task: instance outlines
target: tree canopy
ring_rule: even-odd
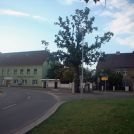
[[[95,3],[101,0],[93,0]],[[88,0],[83,0],[87,3],[90,1]]]
[[[76,10],[74,15],[71,15],[69,18],[68,15],[64,21],[62,17],[59,17],[59,21],[54,24],[57,25],[60,27],[59,33],[55,35],[55,42],[60,49],[56,53],[57,56],[65,65],[70,67],[74,69],[74,77],[75,87],[75,91],[78,92],[80,91],[79,88],[80,81],[79,76],[80,70],[80,66],[82,63],[82,50],[83,52],[83,62],[88,65],[92,65],[94,63],[101,57],[104,55],[104,52],[102,52],[98,49],[100,49],[102,44],[104,44],[110,40],[113,35],[113,33],[111,32],[103,33],[105,34],[101,37],[97,35],[95,38],[95,42],[91,44],[87,43],[89,42],[84,42],[85,37],[90,34],[94,31],[98,29],[98,28],[93,26],[93,23],[95,19],[95,17],[90,17],[89,19],[90,10],[87,6],[84,10],[80,10],[78,9]]]
[[[92,0],[96,3],[100,1],[101,0]],[[91,0],[83,0],[87,3]],[[106,4],[106,0],[105,0],[105,4]]]
[[[62,65],[58,62],[54,61],[56,62],[52,61],[47,63],[50,65],[48,66],[50,66],[48,70],[47,75],[46,77],[50,79],[60,79],[62,72]]]

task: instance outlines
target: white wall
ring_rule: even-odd
[[[72,83],[66,84],[61,84],[60,81],[58,81],[57,88],[63,88],[72,89],[72,85],[73,87]],[[50,81],[48,80],[46,84],[46,87],[54,88],[55,86],[55,81],[51,81],[50,79]]]

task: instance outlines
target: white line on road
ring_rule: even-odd
[[[1,109],[4,110],[5,110],[10,108],[16,105],[17,104],[12,104],[7,106],[3,108]]]

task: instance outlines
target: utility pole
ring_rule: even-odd
[[[81,76],[82,81],[81,92],[82,95],[83,93],[83,40],[82,42],[82,75],[81,73],[82,77]]]
[[[80,30],[82,37],[82,50],[81,48],[82,54],[82,58],[81,71],[81,97],[83,93],[83,61],[84,63],[83,58],[83,51],[84,39],[83,30],[85,29],[81,28]]]

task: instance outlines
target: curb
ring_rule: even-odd
[[[52,94],[47,92],[47,93],[52,95],[53,96],[57,99],[57,103],[51,108],[46,112],[48,113],[46,113],[41,117],[35,121],[28,125],[22,128],[13,134],[25,134],[32,129],[37,126],[41,123],[47,119],[53,114],[54,114],[59,107],[60,106],[66,101],[59,101],[58,97]]]

